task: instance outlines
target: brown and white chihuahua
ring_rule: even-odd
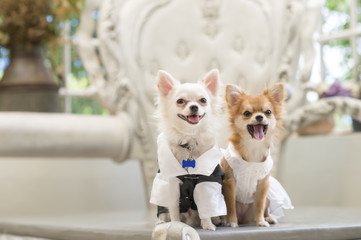
[[[225,172],[225,178],[223,182],[223,192],[227,207],[227,225],[235,228],[239,224],[254,223],[258,226],[268,227],[269,225],[278,222],[275,218],[270,217],[267,209],[270,202],[267,196],[270,183],[270,170],[273,164],[269,154],[270,150],[282,128],[281,118],[285,94],[283,84],[276,84],[266,89],[263,93],[258,95],[250,95],[234,85],[227,85],[225,95],[230,125],[232,134],[229,138],[229,146],[222,162],[222,166]]]

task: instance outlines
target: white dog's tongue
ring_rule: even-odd
[[[253,125],[254,138],[258,140],[262,140],[264,138],[263,125],[259,124],[260,125]]]
[[[189,115],[191,116],[187,116],[188,121],[192,123],[198,123],[200,119],[201,118],[197,115]]]

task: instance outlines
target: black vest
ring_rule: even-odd
[[[186,212],[190,209],[197,210],[197,206],[194,200],[193,193],[195,188],[198,183],[207,182],[216,182],[221,184],[224,177],[224,173],[222,169],[218,163],[218,165],[210,176],[208,176],[197,174],[190,174],[178,176],[176,177],[182,181],[180,185],[180,195],[179,204],[180,212],[182,213]],[[157,216],[162,213],[167,213],[169,212],[167,208],[162,206],[158,206]]]

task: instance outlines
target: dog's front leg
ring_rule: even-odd
[[[215,231],[216,229],[216,227],[212,222],[211,218],[204,218],[206,219],[201,219],[201,225],[204,230],[208,230]]]
[[[266,204],[267,195],[269,187],[269,175],[267,175],[264,179],[260,180],[259,180],[257,188],[256,196],[255,217],[256,225],[259,226],[265,227],[269,227],[269,223],[265,220],[264,215]]]
[[[167,208],[169,209],[170,220],[173,221],[180,221],[180,213],[179,206],[174,206],[176,207],[171,207]]]
[[[237,227],[238,225],[237,221],[236,204],[236,196],[235,198],[236,190],[235,181],[233,173],[233,171],[225,159],[223,159],[222,162],[222,167],[225,173],[225,175],[224,179],[222,183],[222,190],[225,200],[227,208],[227,226],[233,227]]]
[[[156,223],[156,225],[162,224],[170,221],[169,217],[169,213],[160,213],[158,219]]]
[[[277,222],[277,220],[269,215],[268,210],[268,209],[270,205],[270,200],[268,199],[267,198],[266,203],[264,215],[266,221],[271,224],[276,224]]]

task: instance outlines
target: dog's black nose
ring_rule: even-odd
[[[190,106],[190,109],[192,113],[196,113],[198,110],[198,106],[197,105],[194,105]]]
[[[258,115],[257,114],[256,119],[258,122],[262,122],[263,120],[263,116],[262,115]]]

